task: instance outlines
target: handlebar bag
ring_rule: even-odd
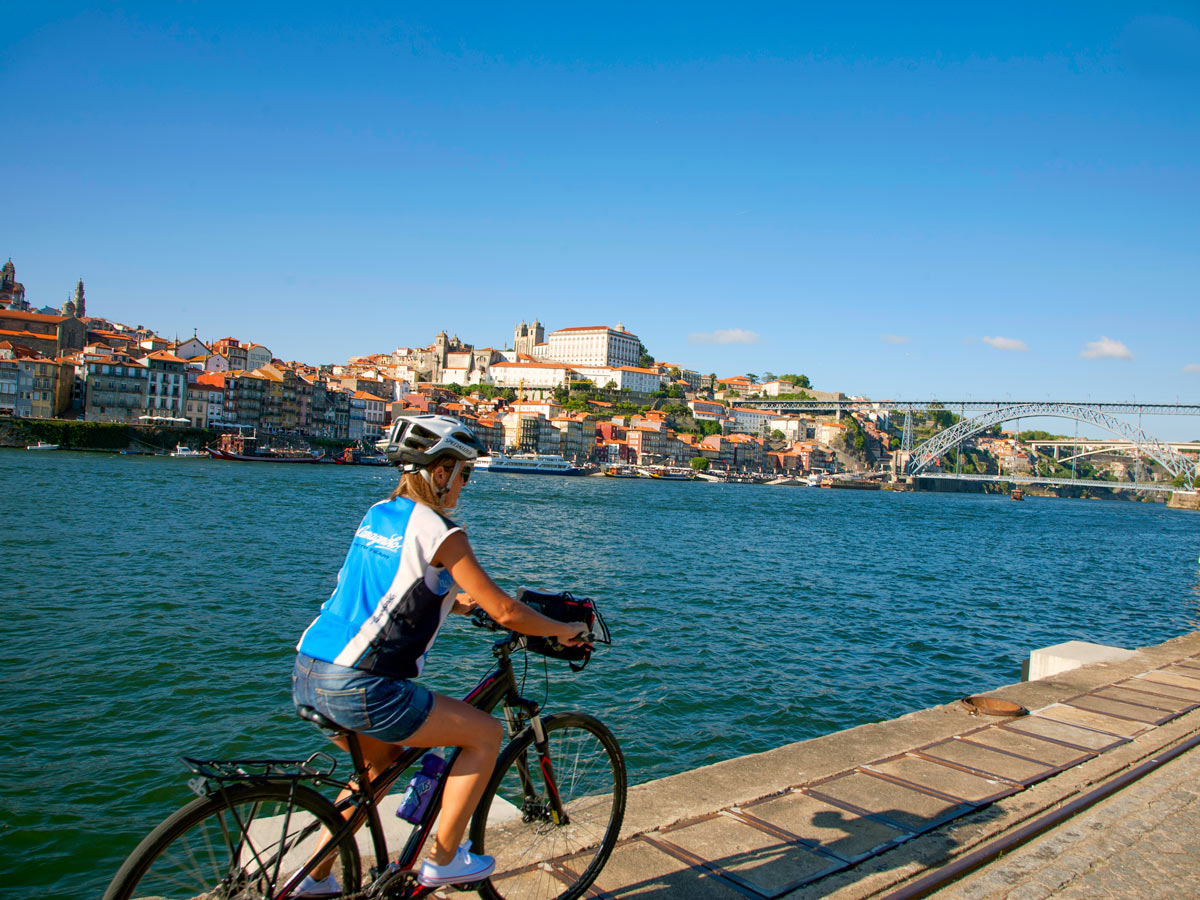
[[[597,642],[609,643],[609,635],[596,606],[590,598],[577,598],[568,592],[548,593],[522,588],[517,592],[517,598],[545,616],[563,622],[584,622],[596,635]],[[551,658],[567,660],[574,671],[580,671],[590,659],[591,649],[584,647],[566,647],[548,637],[526,636],[526,645],[529,650]]]

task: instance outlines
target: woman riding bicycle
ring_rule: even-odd
[[[379,446],[404,475],[390,498],[371,507],[363,518],[340,571],[334,591],[300,641],[293,676],[293,694],[296,704],[310,706],[343,728],[357,733],[373,779],[406,747],[458,747],[462,749],[445,779],[438,831],[432,851],[416,872],[419,883],[429,887],[487,879],[495,867],[491,857],[469,853],[469,843],[459,842],[491,774],[502,737],[501,722],[459,700],[433,692],[412,680],[421,674],[425,659],[448,612],[466,613],[477,604],[502,626],[527,635],[552,637],[564,645],[577,645],[587,626],[547,618],[503,592],[481,568],[462,529],[445,516],[454,509],[481,448],[472,431],[449,416],[423,415],[399,419]],[[336,892],[329,857],[301,885],[299,895]],[[451,595],[455,583],[464,593]]]

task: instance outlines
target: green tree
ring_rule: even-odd
[[[704,457],[693,457],[689,463],[690,467],[694,470],[700,472],[706,471],[708,469],[710,464],[708,459]]]
[[[650,355],[644,345],[639,342],[639,366],[645,368],[653,365],[655,361],[654,357]]]
[[[786,374],[779,376],[779,380],[788,381],[794,384],[799,388],[804,389],[811,389],[811,383],[808,377],[802,374]]]

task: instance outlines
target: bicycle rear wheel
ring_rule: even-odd
[[[140,898],[171,900],[274,900],[277,890],[309,859],[328,828],[336,831],[344,822],[332,804],[315,790],[296,785],[294,795],[286,784],[243,784],[194,800],[167,818],[145,838],[122,865],[104,895],[104,900],[134,900]],[[359,889],[360,861],[353,835],[346,837],[338,847],[333,871],[345,893]]]
[[[525,729],[505,748],[473,818],[470,833],[473,851],[494,856],[497,864],[495,873],[479,889],[490,900],[569,900],[581,896],[601,870],[617,841],[625,807],[626,775],[622,753],[612,733],[597,719],[581,713],[562,713],[542,719],[548,746],[547,759],[540,757],[531,728]],[[566,818],[557,820],[551,798],[557,792]]]

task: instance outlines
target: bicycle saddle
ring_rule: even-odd
[[[346,729],[324,716],[313,707],[302,705],[296,705],[297,714],[302,718],[326,730],[338,733],[347,733]]]

